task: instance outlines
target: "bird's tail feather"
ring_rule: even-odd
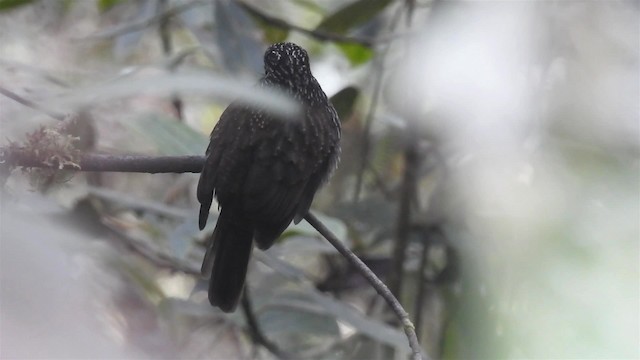
[[[209,277],[209,286],[208,297],[211,304],[226,312],[232,312],[236,308],[243,290],[249,260],[253,245],[253,230],[249,227],[228,220],[223,212],[219,218],[211,238],[206,252],[201,271],[204,277]]]

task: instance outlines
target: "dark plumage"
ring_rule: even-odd
[[[209,278],[209,302],[226,312],[234,311],[243,289],[249,259],[254,241],[260,249],[268,249],[293,220],[297,223],[306,215],[318,188],[326,181],[337,164],[340,152],[340,124],[337,113],[311,72],[307,52],[293,43],[279,43],[269,47],[264,55],[265,75],[259,82],[259,87],[278,88],[300,103],[303,110],[299,119],[281,119],[262,109],[234,102],[225,110],[210,136],[210,143],[206,153],[207,158],[199,180],[197,195],[201,204],[199,222],[200,229],[204,229],[214,194],[221,209],[217,224],[208,244],[202,267],[202,275]]]

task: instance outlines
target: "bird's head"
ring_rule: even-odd
[[[284,42],[271,45],[266,51],[264,56],[265,78],[271,82],[288,87],[292,89],[297,89],[306,87],[313,78],[310,69],[309,60],[307,52],[299,46],[293,43]]]

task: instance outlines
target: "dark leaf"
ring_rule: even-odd
[[[186,124],[176,121],[170,117],[158,116],[148,116],[132,121],[124,122],[130,127],[152,141],[156,146],[159,153],[165,155],[203,154],[207,144],[207,140],[206,136],[194,130]]]
[[[113,44],[113,51],[117,59],[124,59],[133,54],[133,52],[138,48],[145,30],[136,31],[126,32],[116,37]],[[155,2],[150,1],[146,1],[141,3],[137,10],[136,14],[131,20],[132,23],[137,23],[145,20],[151,18],[156,10],[155,7]]]
[[[33,0],[0,0],[0,11],[7,11],[33,2]]]
[[[391,1],[389,0],[359,0],[348,5],[340,9],[326,18],[318,25],[317,30],[340,34],[344,34],[349,30],[365,23],[381,12]]]
[[[353,112],[355,102],[358,97],[359,93],[359,89],[352,86],[350,86],[343,89],[333,96],[331,97],[330,101],[334,106],[337,112],[342,123],[346,122],[351,116]]]
[[[217,43],[223,58],[224,64],[227,69],[233,72],[241,72],[249,69],[255,73],[261,73],[263,68],[262,58],[263,54],[263,50],[262,45],[255,36],[256,30],[256,24],[248,14],[234,1],[225,1],[215,1],[215,16],[214,21],[216,28]]]
[[[263,26],[265,40],[269,43],[277,43],[285,41],[289,35],[289,31],[280,27],[266,25]]]

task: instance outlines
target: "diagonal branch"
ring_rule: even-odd
[[[409,317],[408,313],[404,309],[385,284],[348,248],[323,224],[311,212],[305,216],[305,220],[313,227],[343,255],[367,280],[374,288],[380,296],[384,298],[397,316],[401,321],[410,346],[412,350],[412,359],[422,359],[423,357],[421,348],[415,332],[415,328]]]
[[[24,98],[17,94],[1,86],[0,87],[0,94],[1,94],[27,107],[40,111],[57,120],[62,121],[65,119],[65,115],[51,111],[32,101]]]

